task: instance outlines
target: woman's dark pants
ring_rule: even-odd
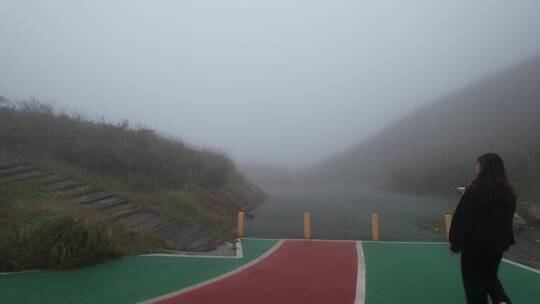
[[[499,265],[502,258],[502,253],[482,253],[467,251],[462,251],[461,256],[461,265],[462,277],[468,304],[488,304],[487,297],[489,295],[493,303],[497,304],[501,302],[511,303],[502,286],[497,275]]]

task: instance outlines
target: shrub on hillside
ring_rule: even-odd
[[[4,227],[0,232],[0,271],[12,271],[32,269],[64,269],[90,265],[119,256],[116,244],[110,237],[106,226],[99,222],[90,223],[79,218],[74,218],[63,216],[54,216],[56,217],[38,218],[31,222],[22,223],[9,227]]]

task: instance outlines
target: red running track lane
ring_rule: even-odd
[[[308,303],[312,304],[323,303],[354,303],[356,288],[357,264],[357,251],[355,242],[341,242],[290,240],[284,242],[282,246],[263,260],[248,268],[223,279],[202,287],[185,292],[157,302],[163,304],[189,303],[194,304],[223,303],[227,304],[256,303],[264,304],[289,303]]]

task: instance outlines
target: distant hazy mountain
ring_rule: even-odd
[[[523,198],[540,198],[540,56],[532,59],[473,84],[419,109],[405,116],[370,138],[306,171],[305,176],[313,181],[354,184],[372,184],[389,190],[425,194],[448,194],[471,178],[476,157],[485,152],[496,152],[501,154],[505,160],[514,185]]]
[[[238,165],[238,170],[252,183],[261,187],[296,184],[300,182],[300,178],[295,170],[293,170],[280,166],[262,163],[246,163]]]

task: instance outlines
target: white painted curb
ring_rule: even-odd
[[[236,241],[236,251],[234,256],[209,255],[187,254],[173,254],[159,253],[149,254],[137,255],[144,257],[144,256],[161,257],[180,257],[201,258],[218,258],[223,259],[221,258],[239,259],[243,257],[243,251],[241,241],[242,240],[238,239]]]
[[[355,304],[365,304],[366,286],[366,271],[364,255],[362,244],[359,240],[356,244],[357,250],[357,274],[356,285]]]

